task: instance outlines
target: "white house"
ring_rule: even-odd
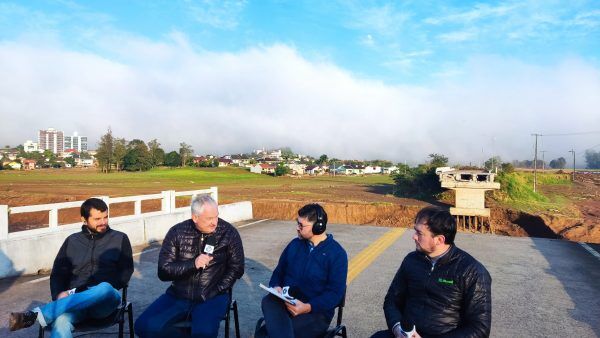
[[[366,166],[364,170],[364,173],[367,174],[381,174],[382,172],[382,167],[378,166]]]
[[[252,173],[261,174],[262,172],[262,168],[260,164],[257,164],[250,166],[250,172]]]
[[[396,166],[392,166],[390,167],[384,167],[383,169],[383,173],[386,174],[391,174],[398,170],[398,167]]]
[[[305,168],[305,173],[309,175],[317,175],[322,173],[322,168],[318,166],[314,165],[310,165]]]
[[[300,175],[304,174],[306,166],[305,164],[287,163],[284,165],[287,166],[289,168],[292,175]]]
[[[93,167],[94,165],[94,160],[92,159],[86,159],[76,158],[75,160],[76,166],[87,168],[88,167]]]

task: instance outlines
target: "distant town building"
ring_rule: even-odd
[[[87,151],[88,143],[88,138],[85,136],[79,136],[77,132],[74,132],[72,136],[65,136],[64,139],[64,149],[72,149],[77,151],[78,152],[85,152]]]
[[[224,158],[219,158],[218,161],[218,165],[219,167],[223,167],[231,165],[234,162],[230,159]]]
[[[38,143],[34,142],[31,140],[27,140],[23,145],[24,151],[27,152],[38,152],[39,150]]]
[[[26,170],[34,170],[36,166],[36,160],[26,159],[22,161],[23,168]]]
[[[366,166],[364,170],[364,173],[367,174],[380,174],[384,171],[382,171],[382,167],[378,166]]]
[[[13,162],[15,161],[8,163],[8,165],[11,169],[16,170],[21,170],[22,166],[22,164],[17,162]]]
[[[49,150],[56,154],[62,154],[64,147],[64,133],[53,128],[49,128],[46,130],[39,130],[38,137],[38,146],[41,151]]]

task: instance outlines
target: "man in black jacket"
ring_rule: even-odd
[[[54,263],[50,278],[50,286],[53,301],[30,311],[10,314],[9,327],[11,331],[31,326],[37,321],[43,326],[52,325],[52,337],[71,337],[73,325],[87,319],[98,319],[106,317],[116,310],[121,300],[120,294],[117,290],[126,286],[133,272],[132,250],[127,234],[111,229],[108,224],[108,207],[104,201],[96,198],[90,198],[83,203],[80,210],[83,223],[82,230],[67,237],[60,249]]]
[[[425,337],[489,337],[491,322],[491,278],[484,266],[471,256],[454,245],[454,239],[456,232],[455,218],[447,210],[437,207],[426,207],[416,215],[413,239],[416,244],[416,251],[410,253],[405,257],[386,294],[383,307],[389,331],[379,336],[408,337],[414,338]]]
[[[218,217],[218,205],[209,195],[199,195],[192,200],[191,208],[192,218],[177,224],[169,230],[163,242],[158,261],[158,278],[163,281],[171,281],[170,287],[142,313],[135,323],[135,333],[142,338],[153,337],[180,337],[186,334],[173,325],[188,318],[192,320],[191,333],[193,337],[217,337],[219,325],[226,312],[229,301],[228,289],[232,287],[237,279],[241,278],[244,272],[244,254],[241,239],[237,230],[230,224]]]

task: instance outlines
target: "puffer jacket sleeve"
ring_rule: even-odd
[[[227,266],[225,271],[215,288],[206,291],[203,295],[204,300],[209,299],[219,294],[224,293],[227,289],[232,288],[237,279],[243,277],[244,271],[245,259],[242,241],[238,231],[230,224],[227,236],[228,240],[227,253],[228,253]]]
[[[187,277],[193,274],[197,271],[195,265],[194,260],[178,261],[177,258],[178,239],[176,226],[173,226],[168,232],[163,242],[159,256],[158,267],[158,276],[161,281],[172,281]]]
[[[395,324],[402,322],[402,312],[404,308],[407,290],[407,285],[404,273],[406,263],[406,259],[405,259],[398,270],[388,290],[384,300],[383,309],[387,324],[389,329],[392,330]]]
[[[491,328],[491,316],[492,312],[491,297],[491,277],[489,273],[483,266],[478,264],[472,267],[471,271],[467,274],[466,285],[466,290],[464,302],[464,318],[458,328],[445,334],[444,337],[464,337],[468,338],[489,337]]]

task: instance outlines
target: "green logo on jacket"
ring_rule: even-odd
[[[444,278],[438,278],[438,282],[445,284],[452,285],[454,284],[454,281],[452,280],[442,279]]]

